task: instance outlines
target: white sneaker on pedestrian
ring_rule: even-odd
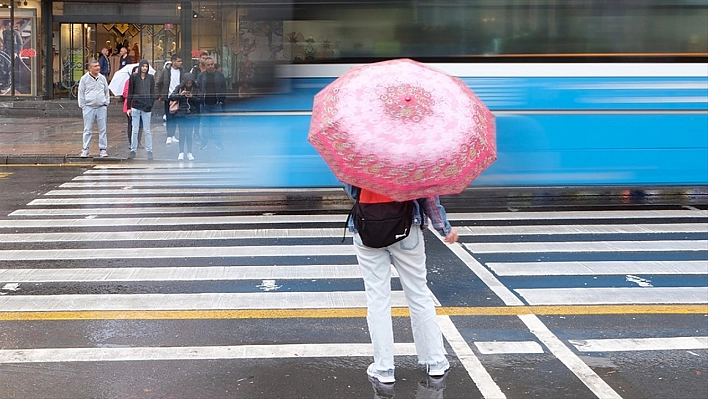
[[[89,150],[82,150],[81,155],[80,153],[80,157],[85,158],[89,156]]]
[[[180,160],[184,160],[184,153],[180,152],[177,159]]]
[[[99,156],[102,157],[108,157],[108,154],[106,150],[105,149],[101,149],[103,150],[100,150]]]
[[[172,137],[167,137],[166,142],[166,144],[172,144],[173,140]]]
[[[172,137],[172,142],[175,143],[179,143],[179,141],[176,137]]]
[[[450,367],[450,365],[446,358],[445,360],[441,362],[434,365],[427,365],[427,374],[432,377],[439,377],[444,376],[446,372]]]
[[[194,157],[192,154],[193,153],[189,153],[188,152],[187,157],[189,161],[194,161],[195,158]]]
[[[394,370],[392,369],[383,371],[381,370],[376,370],[373,363],[368,366],[367,371],[367,375],[377,380],[382,383],[390,384],[395,382]]]

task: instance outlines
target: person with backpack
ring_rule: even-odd
[[[459,237],[447,219],[445,210],[437,196],[398,202],[372,191],[345,184],[345,191],[356,202],[347,222],[349,230],[354,232],[354,248],[364,281],[367,303],[367,323],[374,350],[374,362],[367,369],[367,375],[381,383],[390,384],[395,382],[394,369],[394,344],[391,314],[391,263],[396,268],[410,309],[411,325],[419,364],[426,366],[430,378],[443,378],[450,366],[443,347],[442,333],[437,323],[435,306],[427,285],[426,259],[423,234],[430,220],[433,228],[443,236],[446,243],[455,243]]]

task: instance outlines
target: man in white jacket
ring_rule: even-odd
[[[79,80],[78,97],[78,104],[83,112],[84,129],[83,136],[83,148],[81,153],[81,157],[89,157],[89,146],[92,134],[92,129],[94,121],[97,123],[99,132],[99,157],[108,157],[107,148],[107,108],[110,102],[109,88],[105,77],[100,74],[100,65],[97,60],[91,59],[88,63],[88,72]]]

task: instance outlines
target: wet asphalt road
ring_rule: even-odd
[[[677,204],[647,207],[587,207],[488,209],[475,213],[456,202],[450,218],[461,234],[461,245],[445,246],[434,233],[426,232],[430,289],[440,304],[439,315],[452,368],[443,382],[430,381],[416,364],[408,317],[396,312],[394,328],[398,350],[395,386],[377,386],[366,379],[365,368],[372,361],[362,301],[363,285],[358,277],[349,237],[341,243],[342,226],[348,207],[334,193],[322,193],[327,203],[312,200],[316,194],[243,192],[232,187],[161,185],[172,174],[181,181],[206,182],[215,169],[193,165],[189,173],[162,164],[138,170],[129,167],[0,167],[0,398],[358,398],[381,397],[412,398],[582,398],[605,397],[640,398],[703,398],[708,396],[708,217],[706,206]],[[395,312],[403,311],[401,297],[394,295]],[[399,281],[392,279],[394,294],[401,290]]]

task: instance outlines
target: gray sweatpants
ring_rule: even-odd
[[[83,120],[84,124],[83,141],[83,150],[88,151],[91,138],[94,121],[97,123],[99,132],[99,150],[103,150],[107,149],[107,107],[103,106],[98,108],[86,107],[83,108]]]

